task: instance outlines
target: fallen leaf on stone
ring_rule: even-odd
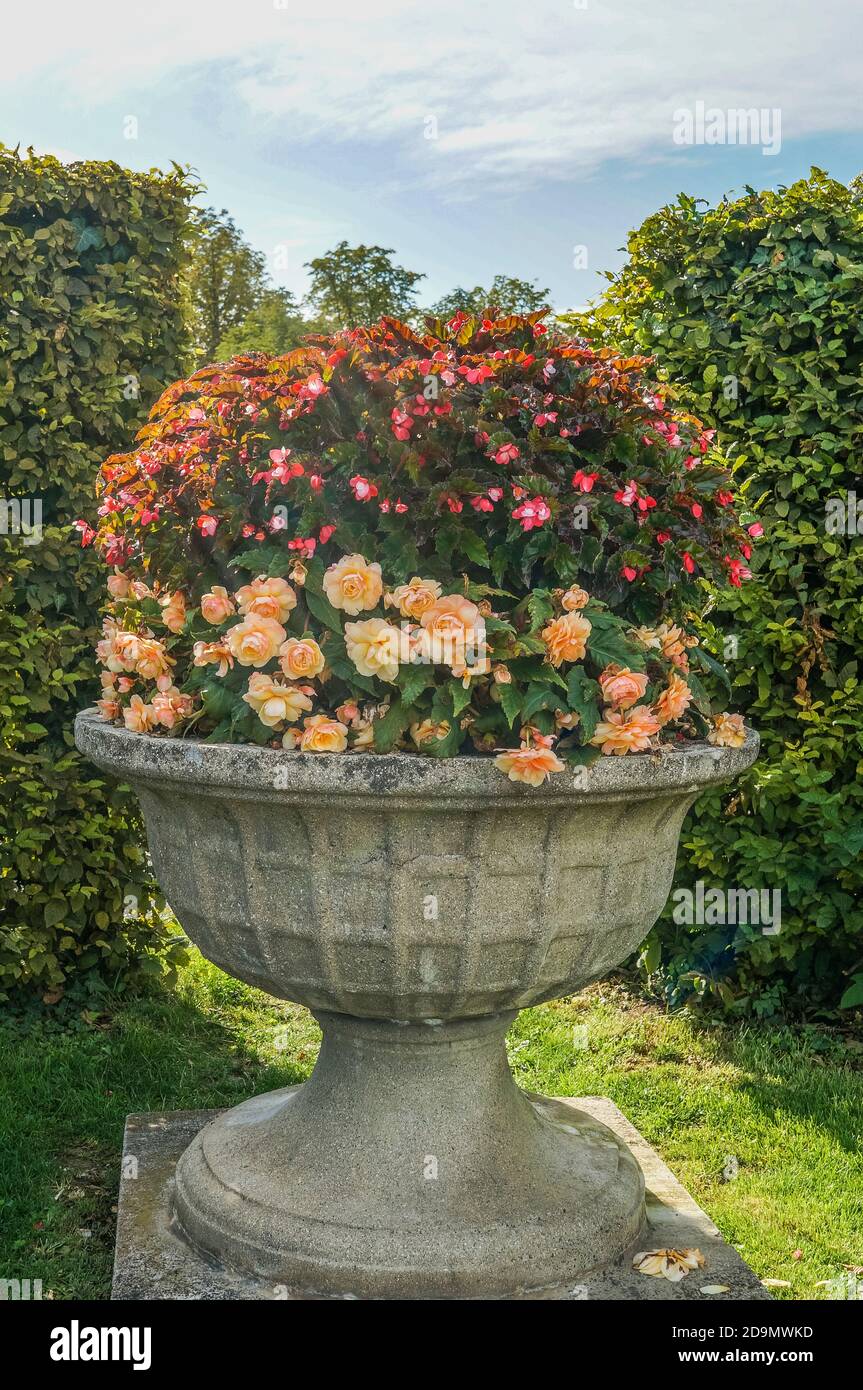
[[[712,1295],[730,1292],[730,1287],[721,1283],[716,1285],[705,1285],[700,1287],[699,1292],[706,1295]]]
[[[705,1266],[705,1260],[699,1249],[662,1249],[635,1254],[632,1267],[638,1272],[655,1277],[663,1277],[673,1282],[678,1282],[694,1269]]]
[[[775,1288],[790,1288],[791,1286],[789,1281],[768,1278],[760,1281],[763,1286]]]

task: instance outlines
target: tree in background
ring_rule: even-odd
[[[469,290],[457,287],[434,304],[428,311],[430,315],[449,320],[459,311],[478,316],[491,306],[495,306],[504,314],[526,314],[544,307],[548,304],[549,288],[538,288],[535,283],[508,276],[497,274],[488,290],[479,285]]]
[[[212,207],[195,211],[192,226],[192,262],[190,278],[194,336],[199,362],[206,363],[216,359],[219,347],[230,331],[239,327],[258,306],[268,288],[265,257],[248,243],[227,211],[216,212]]]
[[[716,602],[717,631],[704,634],[733,671],[734,707],[743,710],[762,736],[761,760],[734,795],[710,794],[700,801],[685,833],[678,883],[782,890],[781,931],[767,935],[755,924],[677,925],[668,914],[655,943],[673,998],[703,992],[735,1012],[822,1009],[863,1004],[863,540],[863,509],[858,502],[863,444],[863,189],[858,179],[848,188],[814,168],[809,178],[777,191],[755,192],[710,208],[686,196],[652,216],[628,239],[629,260],[594,310],[574,324],[590,336],[624,351],[654,353],[674,396],[718,429],[734,455],[745,498],[762,522],[770,543],[752,553],[756,580]]]
[[[253,351],[258,351],[273,355],[284,354],[301,344],[308,333],[315,331],[315,323],[304,318],[300,306],[291,292],[283,288],[265,289],[258,303],[240,323],[230,329],[216,347],[215,358],[225,362],[234,356]]]
[[[384,315],[407,320],[415,310],[416,286],[425,276],[392,263],[393,248],[361,245],[351,248],[344,239],[333,249],[305,264],[310,272],[310,286],[307,303],[331,330],[376,322]]]

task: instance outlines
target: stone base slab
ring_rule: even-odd
[[[219,1113],[216,1109],[129,1115],[125,1131],[112,1297],[116,1300],[315,1300],[321,1297],[259,1279],[228,1268],[191,1246],[173,1218],[173,1176],[178,1159],[200,1129]],[[767,1290],[645,1140],[611,1101],[601,1096],[563,1100],[609,1127],[628,1145],[645,1174],[648,1228],[621,1260],[570,1285],[513,1294],[518,1299],[681,1300],[710,1301],[771,1300]],[[630,1266],[635,1250],[699,1247],[707,1263],[678,1283],[636,1273]],[[701,1295],[701,1286],[728,1285],[729,1293]]]

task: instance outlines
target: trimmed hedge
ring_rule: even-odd
[[[0,905],[0,999],[17,987],[38,988],[52,1002],[73,973],[121,971],[140,950],[144,968],[161,969],[152,952],[164,943],[158,900],[148,869],[135,804],[128,791],[108,785],[73,749],[72,724],[76,710],[92,702],[99,687],[91,651],[105,594],[105,566],[81,547],[72,523],[92,510],[94,480],[99,463],[143,422],[149,402],[188,365],[182,280],[190,188],[182,172],[137,174],[106,162],[64,165],[54,158],[20,155],[0,145],[0,903]],[[41,532],[28,532],[41,505]]]
[[[858,181],[847,188],[814,168],[809,178],[777,192],[755,193],[708,208],[685,196],[648,219],[628,240],[629,260],[584,324],[590,336],[628,351],[653,353],[680,400],[716,427],[735,460],[735,482],[746,479],[741,499],[764,523],[767,539],[754,549],[755,581],[717,602],[712,642],[721,657],[723,632],[737,639],[731,708],[743,710],[762,735],[763,756],[740,790],[702,799],[687,824],[677,883],[682,886],[779,888],[782,892],[782,931],[764,935],[759,926],[680,926],[667,914],[659,933],[666,984],[675,1000],[695,992],[717,998],[732,1012],[819,1011],[863,1001],[863,989],[848,982],[863,966],[863,693],[858,666],[863,648],[863,193]],[[859,534],[834,533],[827,524],[828,514],[856,490],[861,498]]]

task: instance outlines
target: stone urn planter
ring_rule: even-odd
[[[178,920],[206,957],[235,977],[311,1009],[324,1031],[320,1055],[310,1081],[248,1100],[207,1125],[184,1154],[176,1171],[175,1216],[192,1244],[228,1264],[309,1293],[370,1297],[488,1297],[559,1285],[616,1260],[638,1237],[644,1221],[644,1186],[638,1163],[610,1130],[564,1105],[517,1089],[508,1066],[503,1036],[519,1009],[574,992],[605,974],[638,947],[660,913],[671,887],[681,822],[699,791],[737,776],[755,760],[759,739],[751,731],[740,750],[699,744],[653,756],[610,757],[535,789],[506,780],[490,759],[289,753],[128,733],[85,712],[76,721],[77,746],[101,769],[134,786],[143,807],[155,872]]]

